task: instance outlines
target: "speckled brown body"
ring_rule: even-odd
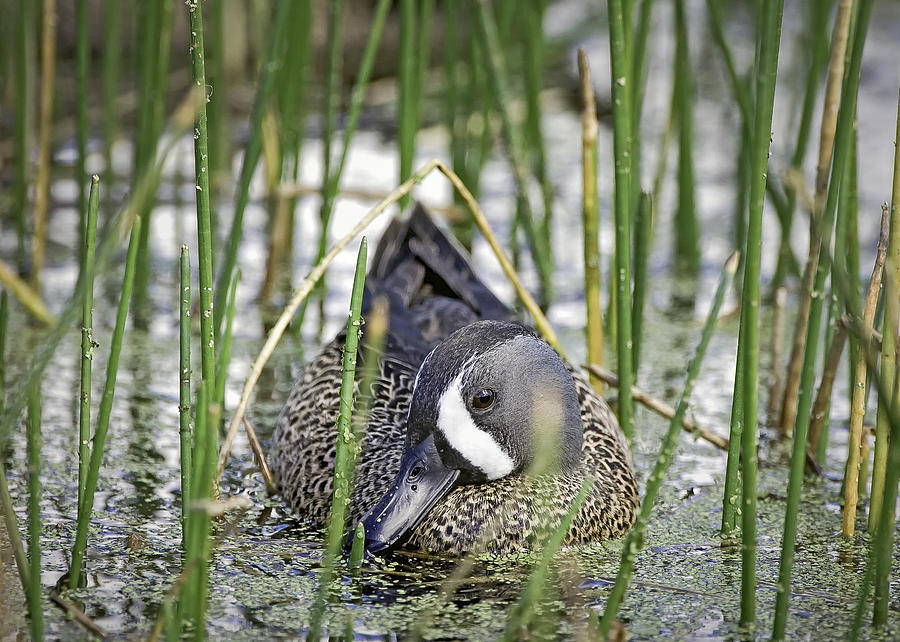
[[[474,548],[506,553],[530,546],[536,536],[560,523],[587,478],[593,478],[593,486],[569,528],[566,545],[603,540],[623,534],[632,526],[639,501],[628,448],[613,413],[584,378],[567,365],[574,381],[584,429],[581,462],[569,472],[537,476],[513,475],[486,483],[458,486],[438,502],[412,532],[405,545],[454,555]],[[299,515],[323,525],[330,507],[335,446],[335,424],[338,411],[343,335],[339,335],[310,362],[289,397],[276,423],[271,464],[285,500]],[[348,512],[349,525],[355,524],[390,488],[398,471],[406,437],[406,421],[416,373],[429,348],[461,324],[478,319],[474,312],[468,320],[464,314],[435,334],[432,318],[428,338],[418,350],[410,350],[405,342],[389,341],[379,364],[379,374],[371,391],[371,412],[357,460],[356,480]],[[430,301],[420,297],[408,314],[420,318]]]

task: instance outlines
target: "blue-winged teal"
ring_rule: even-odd
[[[370,414],[358,458],[355,484],[347,516],[352,526],[362,519],[367,529],[367,549],[374,553],[399,544],[445,553],[459,553],[477,547],[502,552],[528,547],[536,535],[559,523],[588,476],[595,480],[568,533],[566,544],[603,540],[623,534],[633,524],[638,498],[628,447],[612,411],[586,380],[530,329],[513,321],[513,315],[475,275],[461,248],[436,227],[419,206],[407,220],[394,220],[378,246],[366,284],[363,313],[380,294],[389,302],[389,330],[371,391]],[[340,334],[311,361],[292,391],[275,426],[272,467],[286,501],[302,516],[324,524],[330,505],[344,333]],[[538,454],[547,452],[545,474],[531,475]]]

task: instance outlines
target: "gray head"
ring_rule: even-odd
[[[411,401],[408,422],[408,442],[414,446],[433,433],[440,457],[447,466],[461,471],[461,481],[470,483],[497,479],[535,467],[567,470],[577,465],[581,457],[583,430],[579,406],[572,377],[557,353],[545,342],[519,323],[480,321],[457,330],[431,352],[420,367]]]
[[[407,439],[396,480],[389,491],[364,517],[367,550],[376,553],[390,547],[411,531],[435,504],[458,484],[478,484],[525,472],[567,471],[578,465],[581,458],[583,430],[574,381],[556,351],[523,326],[509,322],[482,321],[458,329],[428,355],[421,366],[415,382],[407,422]]]

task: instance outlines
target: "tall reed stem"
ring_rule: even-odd
[[[44,626],[42,604],[41,561],[41,498],[42,490],[40,478],[41,464],[41,414],[40,383],[36,381],[29,391],[27,432],[28,494],[29,579],[26,590],[32,640],[42,640]]]
[[[237,260],[237,254],[243,231],[243,216],[249,200],[249,186],[262,149],[262,124],[269,102],[283,49],[282,45],[286,31],[291,0],[278,0],[272,20],[266,60],[261,69],[259,83],[255,97],[250,122],[250,137],[245,149],[237,188],[234,212],[226,250],[220,265],[215,289],[213,322],[215,338],[219,338],[228,289]],[[200,10],[196,0],[191,0],[191,4],[198,7],[192,14]],[[206,124],[205,109],[203,113],[204,129]],[[192,32],[195,31],[192,20]],[[202,45],[202,34],[199,39]]]
[[[32,12],[31,8],[34,3],[30,0],[20,0],[17,4],[15,81],[17,85],[16,101],[15,154],[16,177],[14,191],[13,211],[17,236],[16,261],[19,272],[23,273],[26,266],[26,213],[28,200],[29,168],[29,129],[32,93],[33,92],[30,66],[32,54],[31,40],[32,26]]]
[[[220,344],[220,348],[217,354],[217,362],[215,388],[211,401],[216,404],[220,409],[224,408],[225,387],[227,379],[227,372],[231,355],[232,333],[233,323],[236,307],[236,291],[237,285],[240,280],[241,271],[238,267],[234,272],[230,289],[228,293],[228,303],[225,315],[225,327]]]
[[[345,526],[346,508],[350,500],[356,460],[357,438],[352,428],[355,376],[359,339],[362,333],[361,307],[365,281],[365,272],[367,257],[367,239],[363,237],[359,247],[351,295],[349,314],[342,360],[342,379],[340,391],[340,406],[336,430],[336,450],[332,502],[325,537],[326,548],[323,561],[323,569],[310,626],[308,640],[318,640],[321,634],[322,617],[337,558],[339,554]]]
[[[197,108],[194,133],[194,160],[199,262],[201,374],[210,392],[215,383],[215,348],[218,332],[214,314],[211,220],[208,139],[206,104],[205,98]],[[187,4],[190,25],[191,41],[192,82],[194,86],[205,93],[206,82],[204,52],[202,9],[200,0],[190,0]],[[235,211],[236,220],[239,214]]]
[[[848,452],[844,477],[844,501],[842,525],[842,534],[845,539],[854,536],[859,491],[861,475],[860,467],[868,464],[868,458],[862,461],[861,450],[866,410],[866,381],[869,362],[875,363],[875,356],[872,348],[864,338],[860,342],[852,383],[848,447]],[[871,335],[874,329],[874,322],[879,294],[881,287],[889,227],[889,212],[886,207],[882,214],[881,231],[877,247],[875,262],[865,297],[862,320],[864,331],[867,337]]]
[[[694,198],[695,188],[693,150],[693,78],[688,41],[688,27],[684,4],[684,0],[675,0],[675,31],[676,39],[674,63],[675,102],[679,127],[678,168],[678,201],[674,224],[675,249],[674,253],[676,270],[683,275],[695,279],[700,268],[701,256],[699,242],[700,237]]]
[[[192,436],[191,411],[191,313],[191,272],[188,246],[183,245],[181,249],[180,265],[179,316],[180,353],[179,370],[179,427],[181,470],[181,497],[182,543],[183,549],[187,551],[188,543],[187,525],[189,518],[189,509],[192,496]]]
[[[517,212],[521,214],[521,219],[538,273],[541,304],[546,307],[552,299],[552,259],[549,247],[534,214],[528,194],[528,172],[524,139],[521,129],[514,120],[510,109],[511,97],[508,85],[508,71],[500,35],[491,8],[485,0],[476,0],[478,12],[478,31],[486,56],[487,69],[501,121],[503,134],[507,147],[517,193]]]
[[[823,296],[812,296],[809,311],[799,398],[794,429],[794,438],[779,578],[777,589],[775,620],[773,626],[773,639],[783,639],[785,630],[797,526],[797,519],[805,462],[805,453],[810,417],[810,405],[823,302]],[[871,0],[861,0],[854,30],[851,53],[842,91],[834,141],[834,151],[831,172],[824,209],[820,217],[814,213],[813,223],[819,245],[817,266],[812,293],[825,292],[825,283],[831,268],[829,247],[839,195],[849,154],[863,48],[872,4]]]
[[[621,390],[628,391],[633,383],[632,324],[630,212],[631,170],[631,124],[632,120],[629,78],[631,74],[631,61],[627,55],[623,4],[631,0],[608,0],[608,8],[610,35],[611,81],[612,88],[614,137],[613,144],[615,163],[614,213],[615,227],[615,285],[617,365]],[[632,421],[634,405],[629,394],[623,394],[619,400],[619,422],[626,437],[630,442],[633,435]]]
[[[104,174],[106,178],[106,184],[110,187],[114,185],[114,173],[112,159],[112,148],[117,135],[118,123],[118,111],[117,107],[121,52],[121,0],[106,0],[103,12],[105,24],[104,46],[102,57],[103,132],[105,161]]]
[[[323,183],[323,198],[320,210],[320,219],[322,226],[316,257],[317,264],[324,257],[327,249],[327,230],[333,211],[348,153],[358,125],[369,80],[383,29],[391,3],[385,0],[379,0],[372,23],[357,78],[351,93],[350,107],[344,132],[341,151],[336,168],[331,169],[332,163],[330,149],[330,143],[325,146],[326,161],[324,166]],[[324,290],[324,279],[316,286],[319,291]],[[302,321],[303,311],[298,316]],[[331,107],[336,111],[337,105]]]
[[[90,190],[89,204],[85,217],[86,231],[82,234],[84,241],[82,252],[82,280],[85,284],[82,309],[81,346],[80,352],[81,368],[81,378],[78,455],[79,459],[78,506],[82,504],[85,484],[90,456],[90,436],[92,385],[92,362],[95,345],[93,338],[93,328],[92,324],[94,268],[99,198],[99,177],[95,175],[92,179]]]
[[[735,252],[727,261],[722,274],[694,356],[689,364],[686,380],[675,413],[670,422],[651,475],[648,480],[641,506],[635,525],[626,538],[619,569],[615,583],[608,599],[600,625],[601,639],[606,639],[632,577],[637,555],[643,546],[645,532],[654,506],[672,458],[678,437],[682,428],[682,420],[686,412],[694,384],[697,377],[710,340],[714,332],[725,293],[729,288],[738,266],[739,254]]]
[[[634,280],[632,308],[632,337],[633,345],[632,349],[633,377],[637,379],[639,371],[643,334],[644,318],[649,280],[649,264],[653,241],[654,208],[650,193],[642,191],[639,195],[638,204],[635,213],[634,229],[635,233],[634,248]]]
[[[56,53],[55,46],[56,12],[55,0],[43,0],[41,40],[41,75],[39,117],[39,158],[35,190],[31,277],[31,286],[40,293],[40,274],[44,261],[46,229],[50,194],[51,151],[52,141],[55,62]]]
[[[597,194],[597,168],[598,156],[597,145],[598,123],[593,89],[587,57],[583,48],[578,48],[578,60],[583,104],[582,123],[582,170],[583,200],[582,205],[584,274],[587,328],[587,358],[589,363],[603,365],[603,324],[600,291],[599,219],[599,206]],[[602,381],[594,375],[590,376],[591,383],[596,390],[601,391],[603,387]]]
[[[189,524],[189,546],[185,556],[186,564],[195,566],[196,570],[189,579],[189,588],[184,608],[179,604],[180,611],[188,613],[193,619],[195,630],[195,640],[204,640],[206,636],[205,621],[208,593],[208,564],[210,552],[209,530],[210,522],[209,501],[212,495],[214,468],[217,421],[209,403],[208,385],[206,381],[201,380],[198,390],[196,405],[195,432],[195,443],[192,455],[193,479]]]
[[[88,532],[100,470],[103,459],[106,436],[109,426],[119,361],[124,335],[128,309],[130,304],[136,267],[141,225],[141,218],[136,216],[131,232],[125,270],[115,325],[110,344],[110,354],[107,366],[105,385],[99,408],[88,470],[86,476],[83,498],[79,506],[77,527],[70,568],[69,587],[73,589],[80,587],[82,566],[85,554]]]
[[[740,340],[744,349],[742,363],[743,405],[742,458],[743,465],[742,510],[742,548],[741,625],[751,626],[755,623],[757,448],[758,433],[757,410],[758,389],[760,273],[762,216],[767,178],[767,170],[782,20],[783,0],[764,0],[759,23],[756,86],[756,102],[754,110],[750,169],[751,173],[747,248],[745,260]]]
[[[804,344],[807,332],[820,250],[819,240],[816,236],[829,188],[829,172],[831,168],[839,108],[842,98],[846,48],[848,44],[853,2],[849,0],[840,0],[834,24],[820,133],[819,155],[817,163],[814,211],[810,223],[810,240],[809,253],[802,281],[802,288],[794,331],[792,350],[786,375],[779,426],[782,435],[790,434],[796,419],[800,382],[802,376]]]
[[[888,394],[885,398],[879,393],[869,526],[872,533],[881,521],[877,551],[875,575],[875,600],[873,622],[875,626],[884,625],[887,620],[892,541],[895,517],[895,504],[900,464],[900,431],[895,421],[900,412],[900,379],[896,372],[899,320],[897,302],[900,298],[900,96],[898,106],[890,215],[890,231],[885,263],[884,288],[884,316],[881,361],[881,384]],[[876,492],[879,496],[876,508]]]
[[[84,246],[87,227],[86,221],[88,209],[85,197],[85,190],[88,179],[86,169],[88,126],[87,104],[89,92],[88,83],[88,61],[90,53],[90,36],[88,18],[88,0],[77,0],[76,5],[76,117],[76,147],[77,151],[76,172],[77,197],[76,202],[77,211],[82,218],[79,230],[79,237],[80,247]]]

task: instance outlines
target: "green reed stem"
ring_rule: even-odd
[[[311,66],[310,61],[310,51],[312,18],[311,14],[312,8],[310,0],[303,0],[292,4],[281,88],[279,96],[279,110],[281,118],[282,138],[282,176],[286,175],[286,162],[290,160],[291,179],[296,181],[299,174],[299,156],[305,132],[307,102],[304,92],[308,91],[308,79]]]
[[[97,222],[99,203],[99,177],[94,175],[91,183],[88,210],[85,215],[86,231],[82,234],[84,241],[81,257],[82,275],[81,280],[85,283],[82,307],[81,342],[80,351],[81,373],[78,454],[79,460],[78,501],[79,510],[82,503],[90,455],[90,436],[92,385],[92,363],[95,344],[93,340],[93,329],[92,325],[94,268],[96,249]]]
[[[23,592],[26,596],[30,594],[30,585],[29,564],[21,538],[18,521],[9,491],[5,468],[0,465],[0,510],[3,516],[6,535],[13,553]],[[0,295],[0,406],[5,406],[6,380],[6,343],[8,324],[8,295],[4,289]],[[0,433],[0,445],[4,445],[6,441],[5,437]]]
[[[782,22],[783,0],[764,0],[761,11],[758,37],[756,87],[756,103],[754,108],[750,170],[751,174],[747,246],[742,293],[742,311],[740,341],[743,345],[743,420],[742,443],[743,480],[742,495],[742,546],[741,625],[752,626],[755,621],[756,561],[756,535],[757,445],[758,436],[757,405],[758,393],[760,273],[762,216],[767,180],[767,171],[775,88]]]
[[[6,383],[6,346],[8,326],[8,318],[9,314],[8,305],[8,293],[4,288],[0,293],[0,411],[5,405]]]
[[[700,367],[715,329],[724,296],[730,287],[738,266],[739,255],[736,251],[725,264],[713,301],[712,307],[708,315],[694,356],[689,364],[685,384],[652,472],[648,479],[641,508],[632,531],[627,535],[616,580],[607,602],[600,626],[601,640],[606,638],[632,577],[637,556],[644,544],[644,536],[654,506],[672,458],[681,426]]]
[[[90,53],[90,38],[88,18],[88,0],[76,0],[76,66],[75,70],[76,82],[76,112],[75,116],[76,124],[76,148],[77,152],[76,171],[77,197],[76,204],[77,210],[82,218],[79,230],[79,239],[82,248],[85,242],[86,222],[88,209],[85,188],[88,182],[86,167],[88,128],[87,106],[89,90],[88,85],[88,60]]]
[[[894,167],[890,211],[890,230],[884,269],[883,292],[885,304],[882,330],[883,336],[881,351],[880,376],[889,394],[883,397],[879,393],[876,423],[876,430],[868,526],[871,533],[876,533],[883,508],[887,506],[887,510],[892,511],[893,505],[888,506],[883,502],[886,497],[886,480],[889,434],[889,407],[896,409],[900,402],[899,380],[895,383],[898,339],[898,312],[895,303],[900,297],[900,146],[895,145]],[[900,136],[900,101],[898,103],[897,131]],[[880,598],[879,591],[880,585],[876,577],[876,605]],[[861,12],[856,24],[860,23]]]
[[[320,234],[315,264],[320,261],[328,244],[328,227],[332,210],[331,205],[326,206],[330,184],[333,140],[337,122],[337,116],[341,95],[341,80],[342,58],[341,52],[342,32],[343,0],[334,0],[328,4],[328,22],[326,39],[327,47],[325,58],[322,118],[323,123],[322,142],[322,160],[323,164],[322,181],[322,201],[319,212]],[[304,301],[294,320],[294,328],[299,335],[306,312],[308,301]],[[326,288],[326,283],[324,278],[316,284],[315,291],[322,302]]]
[[[879,394],[872,490],[869,527],[879,526],[876,548],[874,626],[882,626],[887,622],[892,542],[895,518],[895,507],[900,466],[900,437],[896,421],[900,411],[900,380],[895,372],[898,338],[898,314],[896,303],[900,296],[900,146],[895,144],[895,149],[889,224],[890,228],[885,264],[884,281],[884,315],[881,360],[880,383],[886,390],[886,395]],[[898,97],[898,109],[895,141],[900,141],[900,97]],[[874,511],[876,492],[881,492],[879,512]],[[885,442],[889,443],[887,456],[881,454],[885,449]],[[880,482],[876,489],[876,478]]]
[[[195,640],[205,640],[205,618],[208,594],[208,567],[210,552],[209,530],[211,521],[208,503],[212,497],[213,479],[215,473],[217,421],[210,406],[207,382],[201,380],[198,390],[196,406],[194,451],[192,455],[193,473],[193,481],[188,534],[189,538],[189,547],[185,555],[186,565],[194,564],[198,570],[189,579],[189,589],[185,606],[183,612],[190,614],[194,622],[195,632]]]
[[[238,267],[234,273],[228,299],[228,306],[226,312],[226,324],[221,342],[221,347],[217,354],[217,364],[214,397],[210,401],[218,405],[220,409],[224,408],[225,385],[227,378],[227,372],[230,361],[231,353],[233,323],[236,307],[236,289],[241,277],[241,271]]]
[[[552,259],[550,248],[545,242],[545,238],[539,231],[540,227],[533,212],[528,194],[528,175],[526,161],[527,157],[524,137],[520,128],[514,120],[511,111],[511,94],[507,84],[509,76],[501,39],[491,8],[486,0],[476,0],[477,8],[478,33],[484,49],[488,71],[495,102],[501,119],[503,135],[508,149],[508,157],[513,169],[513,174],[517,192],[517,212],[521,213],[521,221],[532,252],[533,258],[538,272],[541,302],[544,307],[552,301]]]
[[[319,640],[321,633],[321,628],[327,596],[333,575],[336,560],[339,554],[346,521],[345,516],[351,493],[357,450],[357,437],[352,428],[354,387],[359,338],[362,333],[361,307],[364,288],[367,256],[367,240],[364,235],[360,243],[351,293],[350,306],[342,362],[342,380],[340,392],[340,407],[336,430],[336,454],[335,459],[332,503],[325,536],[326,547],[323,562],[323,570],[311,619],[308,640]]]
[[[83,499],[79,505],[76,537],[72,552],[69,586],[73,589],[80,587],[81,573],[87,541],[88,532],[100,470],[104,454],[105,441],[109,426],[119,361],[134,281],[141,226],[141,217],[135,217],[129,241],[125,270],[115,325],[110,344],[110,354],[107,366],[105,385],[99,408],[88,470],[86,475]]]
[[[517,604],[510,609],[502,640],[507,641],[518,640],[527,636],[528,627],[536,610],[536,606],[543,596],[553,558],[563,544],[575,517],[578,513],[595,481],[589,476],[583,482],[567,513],[540,548],[541,556],[532,571],[528,581],[521,593]]]
[[[227,292],[237,260],[237,254],[242,237],[244,212],[249,201],[249,186],[262,149],[262,122],[268,107],[283,50],[282,45],[287,28],[291,0],[278,0],[272,20],[266,60],[261,69],[258,88],[255,97],[250,122],[250,135],[244,154],[238,182],[234,212],[226,251],[220,265],[215,289],[213,323],[215,337],[219,338]],[[191,0],[191,4],[199,9],[199,4]],[[192,19],[192,32],[195,30]]]
[[[525,18],[526,28],[524,48],[525,60],[525,87],[526,109],[524,133],[526,148],[530,150],[534,175],[540,187],[544,214],[540,226],[543,246],[550,254],[550,259],[552,264],[552,252],[551,233],[553,214],[553,188],[547,168],[546,146],[542,130],[542,114],[540,100],[545,64],[544,18],[546,11],[546,2],[538,1],[525,4]]]
[[[634,228],[635,232],[634,250],[634,280],[632,308],[632,337],[633,345],[632,350],[633,374],[636,379],[639,372],[640,358],[642,345],[644,313],[649,281],[649,264],[653,241],[653,222],[654,216],[652,198],[648,192],[641,192],[635,214]]]
[[[27,445],[27,462],[29,503],[28,508],[29,576],[27,599],[32,640],[42,640],[44,627],[42,603],[41,564],[41,509],[40,505],[42,490],[40,478],[41,462],[41,413],[40,384],[36,383],[30,390],[28,400]]]
[[[14,189],[13,212],[17,237],[16,256],[16,264],[21,273],[26,267],[26,216],[28,197],[29,153],[28,134],[30,118],[30,102],[32,91],[31,75],[29,71],[31,52],[31,0],[19,0],[17,5],[15,81],[17,85],[16,98],[15,153],[16,176]]]
[[[583,48],[578,48],[578,58],[583,106],[582,119],[582,184],[583,188],[582,217],[584,273],[586,311],[587,358],[589,363],[603,365],[603,324],[600,287],[601,280],[600,269],[599,234],[599,204],[597,194],[597,167],[598,161],[597,138],[599,126],[596,113],[596,107],[587,56]],[[598,377],[591,375],[591,383],[599,392],[604,385]]]
[[[730,419],[729,439],[724,488],[722,520],[719,534],[723,537],[730,537],[737,531],[737,515],[740,511],[739,503],[742,495],[739,473],[740,467],[742,437],[743,433],[743,400],[744,388],[743,384],[744,370],[744,350],[739,339],[737,351],[734,387],[733,392],[733,401]]]
[[[320,210],[320,219],[322,227],[315,263],[319,264],[327,250],[327,230],[333,211],[348,152],[358,125],[368,85],[384,26],[391,4],[385,0],[379,0],[372,23],[356,80],[351,93],[350,106],[345,127],[340,155],[335,169],[331,170],[330,144],[326,145],[323,181],[323,198]],[[324,291],[325,286],[323,280],[316,286],[320,293]],[[305,309],[305,303],[297,318],[302,320]],[[332,105],[336,113],[337,105]]]
[[[118,132],[118,114],[117,105],[120,70],[121,48],[121,8],[122,4],[120,0],[106,0],[103,11],[105,28],[102,62],[103,130],[105,163],[104,172],[106,179],[106,184],[111,187],[114,183],[114,173],[112,159],[112,148]]]
[[[179,426],[181,469],[181,485],[182,546],[186,552],[188,544],[187,525],[189,517],[189,509],[192,496],[192,442],[191,407],[191,307],[192,303],[191,290],[191,267],[188,247],[184,244],[181,249],[180,267],[179,314],[180,359],[179,366]]]
[[[795,144],[790,167],[797,172],[802,170],[811,132],[814,110],[823,72],[828,59],[828,21],[833,4],[833,0],[824,0],[809,3],[809,16],[810,34],[802,36],[804,45],[811,48],[805,86]],[[797,192],[792,183],[786,184],[786,195],[787,199],[776,267],[770,287],[774,290],[782,284],[789,269],[788,264],[793,258],[793,253],[790,247],[790,232],[797,201]]]
[[[623,3],[630,0],[608,0],[614,137],[613,146],[615,161],[614,219],[615,223],[615,285],[617,365],[621,390],[630,390],[633,383],[632,325],[630,213],[631,161],[629,155],[631,148],[631,115],[629,79],[631,65],[625,45],[625,24],[623,14]],[[633,434],[632,420],[633,414],[633,403],[630,395],[624,394],[619,400],[619,422],[627,439],[631,441]]]
[[[710,17],[713,38],[721,54],[729,80],[730,86],[741,115],[743,152],[749,156],[743,161],[749,164],[750,151],[752,147],[752,134],[751,127],[753,120],[750,89],[738,72],[723,26],[724,22],[721,9],[722,0],[707,0],[707,6]],[[787,211],[787,201],[783,194],[778,190],[773,177],[766,181],[765,189],[775,211],[784,237],[789,239],[790,233]],[[780,246],[779,251],[786,254],[783,258],[784,264],[791,266],[796,270],[796,260],[789,244]],[[738,211],[742,213],[744,208],[743,198],[739,203]],[[740,172],[741,165],[739,160],[739,177],[744,175]],[[737,220],[743,224],[742,214]],[[736,244],[742,248],[746,242]],[[743,228],[737,227],[739,232]],[[742,231],[746,235],[746,228]]]
[[[898,404],[895,402],[889,411],[890,437],[889,450],[886,467],[883,503],[883,513],[879,519],[879,527],[874,544],[875,570],[874,574],[875,592],[872,623],[874,627],[884,627],[887,623],[889,611],[890,583],[892,568],[892,556],[896,514],[895,510],[900,474],[900,432],[898,418]],[[895,399],[897,395],[896,388],[893,392]],[[884,391],[891,393],[889,389]]]
[[[358,253],[350,302],[350,310],[343,353],[340,413],[337,419],[337,452],[335,464],[334,494],[326,539],[327,545],[327,553],[333,562],[339,552],[345,521],[346,500],[349,499],[354,471],[357,442],[351,423],[358,342],[362,332],[361,309],[365,280],[365,273],[367,257],[367,238],[363,236]]]
[[[9,491],[5,468],[0,465],[0,510],[3,516],[6,535],[13,553],[23,592],[26,596],[30,594],[30,585],[29,564],[21,538],[18,521]],[[4,289],[0,294],[0,406],[5,406],[6,380],[6,343],[8,324],[8,295]],[[6,441],[5,437],[0,437],[0,446],[5,445]]]
[[[805,452],[810,420],[810,411],[823,303],[823,296],[812,296],[807,329],[803,365],[800,383],[800,393],[794,427],[794,437],[782,549],[773,634],[773,639],[783,639],[786,625],[791,576],[797,529],[797,519],[805,465]],[[828,187],[825,208],[820,219],[813,222],[820,235],[818,262],[812,292],[824,292],[826,280],[831,269],[829,249],[834,220],[852,139],[851,133],[855,114],[861,60],[872,0],[861,0],[852,42],[852,49],[842,91],[836,131],[831,176]]]
[[[641,139],[641,119],[647,76],[647,45],[651,23],[652,11],[654,0],[642,0],[639,11],[637,24],[634,28],[631,50],[631,105],[632,115],[631,130],[632,148],[631,152],[632,180],[631,194],[629,203],[633,206],[640,203],[641,183],[641,160],[642,156]],[[630,20],[626,25],[626,29],[632,29]]]
[[[364,524],[358,523],[354,532],[349,559],[349,567],[352,571],[361,568],[364,555],[365,533]]]
[[[154,65],[158,55],[161,4],[163,0],[149,0],[135,6],[138,24],[136,49],[138,53],[136,64],[138,103],[136,113],[136,126],[132,181],[138,182],[152,159],[152,146],[156,137],[152,129],[153,122],[154,80]],[[147,204],[148,210],[152,202]]]
[[[700,237],[695,204],[695,188],[693,150],[693,78],[688,41],[688,31],[684,0],[675,0],[675,33],[676,39],[674,62],[675,104],[679,127],[678,184],[678,200],[674,224],[675,247],[674,254],[676,271],[685,276],[696,278],[700,267],[701,257],[699,242]]]
[[[230,139],[228,125],[228,87],[226,71],[226,59],[227,39],[226,24],[227,0],[208,0],[207,5],[211,38],[204,44],[208,45],[205,52],[209,71],[207,79],[212,90],[209,95],[207,110],[208,122],[208,137],[212,142],[209,164],[213,185],[216,189],[230,177]],[[284,124],[289,127],[289,123]]]
[[[141,98],[149,103],[145,108],[142,146],[141,153],[146,156],[140,160],[141,172],[151,167],[158,145],[162,130],[171,53],[173,10],[175,3],[164,0],[156,0],[153,22],[156,31],[149,33],[154,42],[147,46],[153,48],[154,60],[144,72],[148,74],[145,80],[147,84],[143,86],[147,93]],[[144,211],[139,213],[143,221],[135,286],[136,312],[136,322],[142,326],[146,325],[148,293],[152,270],[152,260],[150,249],[151,218],[153,210],[151,201]]]
[[[215,347],[218,330],[215,320],[213,289],[213,271],[210,194],[207,115],[205,99],[197,109],[195,121],[194,156],[199,262],[201,371],[202,379],[212,389],[215,381]],[[191,42],[192,80],[194,86],[205,92],[206,83],[202,13],[202,4],[197,0],[190,0],[187,5],[190,23]],[[236,210],[235,218],[239,217]]]

